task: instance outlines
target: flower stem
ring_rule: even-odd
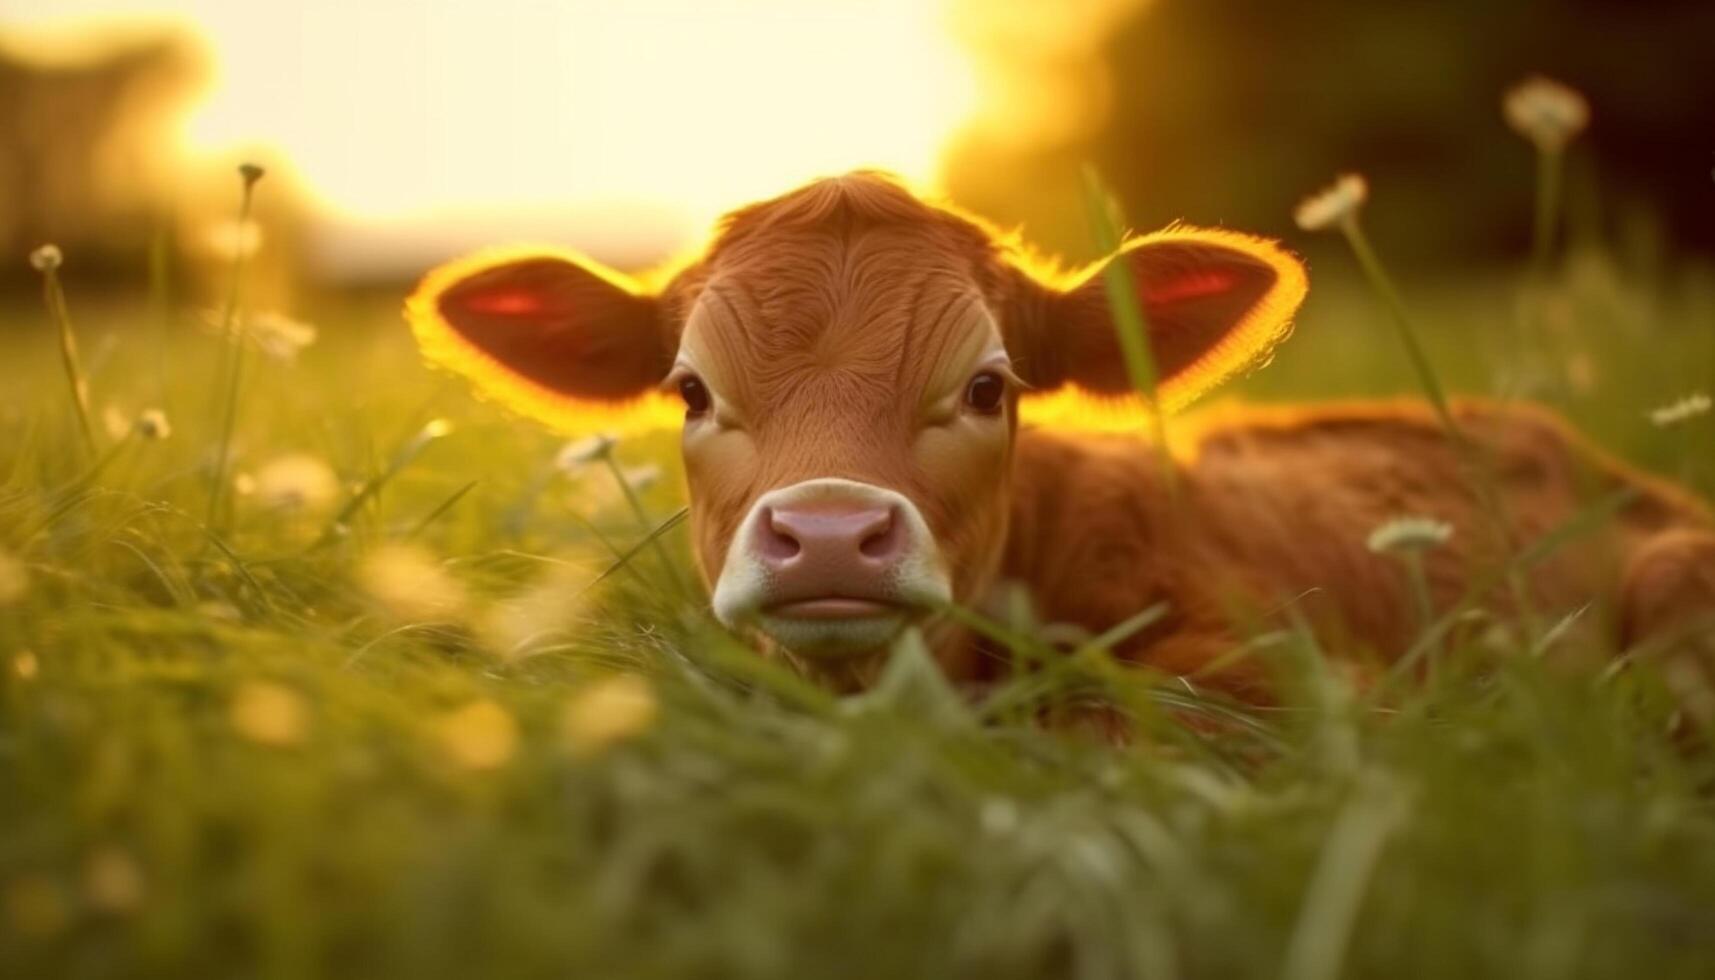
[[[223,506],[231,456],[231,445],[235,428],[244,357],[243,339],[235,325],[247,250],[240,245],[235,251],[228,290],[221,321],[224,344],[219,374],[224,378],[220,436],[218,441],[216,463],[212,471],[208,499],[207,524],[219,530],[223,522]],[[238,222],[239,236],[248,227],[254,194],[255,180],[247,176],[244,180]]]
[[[1557,150],[1543,149],[1537,153],[1537,190],[1534,217],[1533,248],[1533,269],[1538,280],[1546,279],[1551,266],[1554,244],[1558,232],[1564,170],[1564,155]]]
[[[1553,393],[1568,401],[1573,393],[1567,373],[1570,357],[1547,314],[1554,264],[1555,244],[1559,233],[1564,171],[1564,154],[1558,149],[1538,148],[1532,258],[1519,305],[1518,343],[1528,345],[1519,351],[1520,360],[1543,361],[1554,367],[1547,374],[1556,389]]]
[[[82,369],[65,294],[55,269],[43,269],[45,303],[58,328],[62,358],[70,389],[75,413],[85,445],[91,456],[96,455],[97,446],[88,406],[88,385]]]
[[[1389,309],[1397,332],[1420,384],[1438,417],[1451,436],[1461,444],[1465,443],[1464,435],[1453,417],[1448,399],[1416,332],[1403,299],[1370,244],[1354,214],[1342,220],[1341,228],[1363,272]]]
[[[1456,421],[1444,389],[1422,344],[1404,300],[1364,233],[1356,215],[1352,213],[1343,220],[1340,227],[1366,277],[1388,307],[1398,335],[1427,398],[1471,477],[1471,484],[1489,524],[1499,559],[1504,561],[1511,548],[1510,522],[1489,461]],[[1514,602],[1527,629],[1534,635],[1531,605],[1522,577],[1509,565],[1507,579]]]
[[[1419,626],[1425,636],[1434,627],[1436,619],[1424,557],[1419,551],[1413,550],[1405,556],[1409,584],[1419,618]],[[1436,666],[1436,651],[1442,646],[1437,641],[1426,661],[1428,673],[1433,679]]]
[[[686,596],[694,594],[682,575],[679,568],[655,534],[655,526],[641,500],[625,475],[613,453],[609,450],[601,454],[601,458],[621,490],[651,548],[678,590]]]
[[[171,386],[169,382],[170,349],[174,339],[172,333],[172,304],[170,278],[171,250],[170,221],[165,213],[156,218],[149,249],[149,306],[151,322],[156,332],[155,345],[156,349],[155,380],[157,401],[165,408],[170,408]]]

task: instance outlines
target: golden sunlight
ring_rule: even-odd
[[[107,18],[176,20],[203,38],[213,56],[215,80],[182,135],[192,157],[270,150],[289,162],[333,232],[325,243],[334,253],[415,261],[425,252],[443,254],[497,238],[537,238],[568,244],[623,261],[638,261],[689,243],[722,210],[821,174],[874,165],[932,185],[943,146],[975,110],[975,70],[947,30],[945,6],[920,0],[627,0],[440,2],[430,16],[416,3],[309,0],[288,4],[225,0],[0,0],[0,22],[38,39],[39,50]]]

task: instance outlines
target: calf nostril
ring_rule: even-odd
[[[821,508],[798,510],[787,508],[769,508],[761,514],[754,535],[753,548],[758,559],[779,571],[800,565],[852,570],[858,565],[876,565],[894,561],[906,548],[906,531],[892,508],[880,507],[852,510]]]
[[[802,544],[785,521],[781,520],[775,510],[769,508],[764,513],[758,527],[757,545],[762,557],[771,561],[782,562],[796,557],[802,551]]]
[[[866,528],[859,543],[859,552],[872,560],[881,560],[893,558],[901,552],[903,543],[903,531],[892,507],[880,513],[879,519]]]

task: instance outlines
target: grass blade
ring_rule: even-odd
[[[1102,271],[1104,286],[1128,377],[1133,387],[1146,404],[1164,483],[1171,496],[1176,496],[1176,475],[1168,446],[1165,417],[1156,398],[1159,378],[1154,360],[1146,314],[1138,300],[1139,292],[1131,269],[1122,252],[1123,240],[1117,205],[1092,167],[1084,169],[1084,199],[1093,234],[1101,251],[1110,257]]]
[[[480,480],[471,480],[463,485],[419,520],[405,536],[407,541],[417,537],[440,517],[449,511],[473,489],[479,484]]]

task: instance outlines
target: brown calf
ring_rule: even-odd
[[[1411,404],[1345,405],[1206,418],[1175,450],[1171,493],[1157,454],[1134,438],[1077,434],[1054,422],[1124,397],[1129,387],[1100,274],[1053,278],[1032,270],[1012,246],[972,220],[924,203],[886,178],[862,173],[821,181],[727,217],[707,252],[650,291],[576,256],[544,250],[485,253],[435,271],[411,299],[407,311],[425,351],[511,405],[551,422],[582,426],[657,414],[678,397],[696,555],[719,619],[837,673],[858,674],[906,623],[922,621],[948,669],[968,678],[984,668],[968,639],[936,612],[948,602],[977,606],[1003,581],[1023,584],[1047,619],[1101,631],[1164,599],[1171,613],[1123,651],[1136,660],[1256,698],[1267,691],[1255,663],[1211,668],[1235,647],[1238,624],[1291,603],[1341,646],[1395,657],[1420,628],[1401,561],[1366,548],[1369,531],[1400,514],[1432,516],[1453,526],[1451,541],[1426,555],[1428,585],[1438,607],[1450,607],[1503,550],[1536,541],[1602,490],[1632,486],[1637,494],[1609,526],[1568,546],[1529,573],[1532,609],[1558,614],[1606,595],[1617,599],[1619,642],[1630,643],[1715,607],[1715,538],[1705,511],[1684,493],[1620,468],[1538,411],[1471,404],[1457,414],[1486,464],[1511,528],[1504,546],[1448,438],[1427,411]],[[1173,408],[1256,360],[1283,336],[1306,288],[1301,265],[1271,243],[1235,233],[1180,227],[1130,240],[1112,260],[1128,262],[1150,329],[1163,403]]]

